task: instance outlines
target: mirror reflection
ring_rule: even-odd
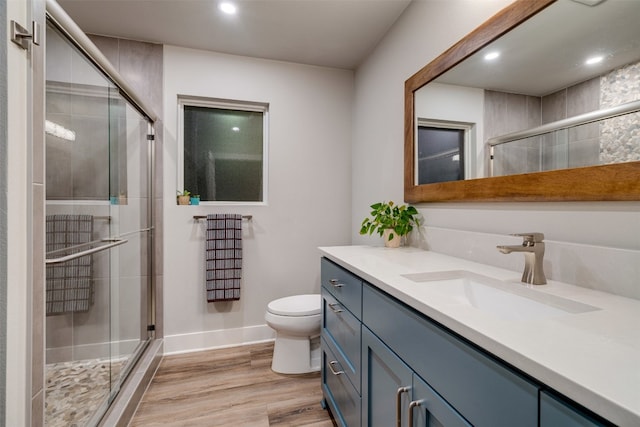
[[[640,12],[640,1],[606,0],[598,3],[575,0],[560,0],[415,92],[414,101],[415,168],[414,185],[483,177],[508,175],[636,161],[640,160],[640,29],[636,22]]]

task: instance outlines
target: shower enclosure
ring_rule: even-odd
[[[152,192],[153,122],[105,72],[72,40],[61,26],[49,16],[46,31],[46,309],[46,363],[45,426],[96,425],[107,410],[130,371],[150,340],[152,327],[152,270],[153,244]]]

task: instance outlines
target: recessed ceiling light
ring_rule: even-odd
[[[219,9],[223,12],[227,14],[235,14],[237,10],[237,9],[235,5],[229,2],[223,2],[219,4]]]
[[[497,59],[500,55],[500,53],[496,51],[488,53],[484,57],[484,59],[489,61]]]
[[[231,129],[235,132],[239,132],[240,130],[240,128],[238,127],[234,127]]]
[[[593,56],[595,57],[588,58],[585,62],[585,64],[589,65],[593,65],[602,62],[604,58],[603,56]]]

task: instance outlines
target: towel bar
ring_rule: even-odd
[[[116,238],[110,239],[103,239],[100,241],[108,243],[105,245],[72,254],[62,257],[50,259],[45,259],[45,264],[48,265],[53,264],[57,264],[75,259],[98,252],[103,251],[107,249],[127,243],[129,241],[126,239],[122,239]]]
[[[195,215],[194,214],[193,219],[197,221],[201,219],[205,219],[208,217],[205,215]],[[242,218],[248,220],[248,221],[252,221],[252,215],[243,215]]]

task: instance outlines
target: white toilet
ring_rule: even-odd
[[[276,331],[276,336],[272,364],[272,370],[279,373],[288,374],[296,374],[320,371],[320,333],[322,300],[320,294],[311,294],[309,295],[297,295],[278,299],[269,303],[265,316],[266,323]]]

